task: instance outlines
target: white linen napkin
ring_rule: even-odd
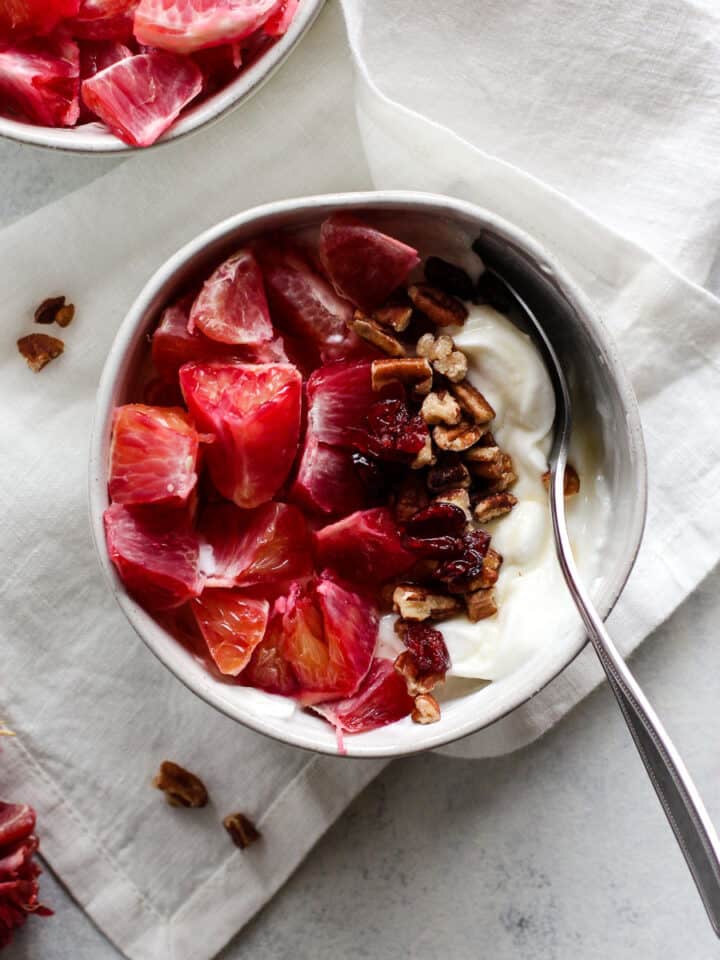
[[[497,210],[545,242],[576,277],[611,327],[628,362],[642,406],[652,479],[648,535],[635,573],[614,617],[614,631],[629,651],[689,593],[720,556],[719,440],[711,422],[697,415],[720,396],[719,304],[714,298],[529,175],[386,98],[405,96],[396,78],[423,77],[427,66],[424,34],[413,30],[418,5],[394,0],[346,1],[345,9],[360,76],[356,95],[359,129],[353,111],[351,62],[338,8],[330,6],[288,64],[248,106],[212,129],[165,150],[135,156],[108,175],[0,233],[0,284],[5,298],[0,393],[3,404],[0,488],[6,514],[0,538],[0,713],[19,734],[0,757],[0,794],[28,801],[37,807],[45,855],[82,905],[125,955],[136,960],[208,960],[274,892],[351,798],[382,765],[310,757],[244,730],[195,699],[151,657],[115,608],[92,553],[86,515],[86,459],[95,385],[116,326],[145,280],[170,253],[211,223],[255,203],[287,196],[371,186],[429,189],[461,195]],[[469,742],[475,754],[510,751],[548,728],[589,690],[599,676],[579,660],[532,703]],[[462,46],[455,45],[468,16],[461,0],[425,0],[425,29],[449,35],[447,47],[433,47],[433,85],[423,84],[426,111],[442,113],[449,90],[462,101],[478,74],[459,75],[459,52],[484,48],[482,25],[470,24]],[[32,309],[45,295],[64,293],[77,304],[77,318],[66,332],[67,353],[35,377],[15,353],[14,339],[31,328]],[[174,759],[204,776],[214,802],[203,811],[171,810],[147,783],[162,759]],[[238,808],[257,820],[264,839],[242,854],[231,847],[218,824],[222,815]],[[683,53],[685,97],[690,105],[703,93],[689,55]],[[710,265],[688,255],[697,245],[687,241],[680,264],[700,278]],[[399,42],[388,59],[377,32],[381,14]],[[628,36],[608,29],[600,40],[608,53],[628,47]],[[637,175],[635,155],[612,154],[621,178]],[[487,118],[462,130],[476,145],[483,144]],[[644,220],[662,226],[659,204],[646,200]],[[648,84],[646,102],[653,118],[664,109]],[[652,41],[637,31],[637,58]],[[687,209],[694,185],[676,201]],[[689,25],[697,4],[682,5]]]

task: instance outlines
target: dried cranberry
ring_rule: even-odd
[[[444,674],[450,665],[450,659],[447,647],[441,632],[423,623],[403,621],[400,626],[399,633],[420,672]]]
[[[415,514],[407,523],[406,530],[409,536],[422,539],[427,539],[444,536],[459,537],[463,532],[467,522],[465,513],[459,506],[447,502],[431,503],[429,506]]]
[[[398,399],[386,399],[374,403],[368,411],[365,430],[354,431],[354,445],[363,452],[384,460],[392,460],[407,461],[412,460],[425,444],[428,434],[427,425],[420,415],[411,415],[405,403]]]
[[[464,535],[460,555],[444,562],[435,572],[435,578],[446,584],[450,591],[461,590],[473,580],[481,575],[483,571],[484,559],[488,550],[491,536],[484,531],[471,531]]]
[[[435,558],[451,557],[458,554],[462,549],[462,542],[461,538],[449,536],[441,536],[430,538],[419,538],[406,535],[402,538],[403,546],[412,551],[424,557]]]

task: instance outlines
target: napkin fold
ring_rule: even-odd
[[[455,124],[474,144],[396,101],[414,102],[409,77],[417,76],[428,115],[457,120],[444,106],[469,96],[468,84],[489,84],[469,51],[482,51],[483,30],[473,23],[474,45],[452,46],[470,15],[461,0],[429,0],[421,7],[396,0],[345,0],[344,9],[358,78],[354,94],[352,64],[339,8],[331,3],[296,53],[257,98],[221,124],[170,148],[135,156],[98,181],[0,232],[0,281],[4,296],[0,391],[3,404],[0,490],[6,513],[0,540],[0,714],[18,733],[0,759],[0,794],[28,801],[37,807],[45,855],[76,898],[124,954],[133,960],[208,960],[277,889],[348,802],[381,768],[383,764],[313,757],[245,731],[192,696],[152,658],[115,608],[92,553],[86,513],[87,448],[97,379],[114,332],[138,290],[164,259],[203,228],[243,208],[285,196],[376,187],[402,187],[450,193],[488,206],[537,236],[569,269],[611,328],[626,359],[640,399],[650,462],[651,491],[648,533],[635,571],[613,619],[612,628],[626,653],[666,617],[712,567],[720,554],[720,441],[710,419],[701,415],[720,395],[719,301],[644,250],[610,230],[578,205],[590,196],[568,198],[508,162],[483,151],[488,122]],[[507,752],[546,730],[597,682],[599,672],[581,658],[531,703],[467,743],[476,756]],[[33,307],[46,296],[59,292],[77,303],[77,320],[65,331],[66,355],[34,377],[15,353],[14,340],[30,329]],[[148,781],[162,759],[174,759],[204,776],[213,802],[202,811],[168,809]],[[236,809],[251,815],[263,833],[263,840],[241,854],[231,846],[218,821]],[[692,106],[707,93],[689,52],[682,50],[683,97]],[[695,227],[675,262],[701,280],[712,267],[707,255],[693,258]],[[682,6],[688,36],[698,42],[711,11],[697,1]],[[600,127],[592,141],[580,93],[566,107],[589,145],[604,142],[609,130]],[[622,29],[596,38],[608,54],[621,49],[632,62],[628,20],[620,18]],[[613,153],[617,177],[637,178],[636,154]],[[529,150],[524,168],[546,173],[535,141],[522,129]],[[387,60],[381,25],[403,40]],[[632,38],[640,62],[651,39],[640,29]],[[664,222],[656,196],[646,201],[659,229]],[[716,133],[707,126],[690,131],[703,146]],[[427,46],[432,39],[433,83],[426,82]],[[676,191],[679,205],[687,211],[693,187]],[[574,69],[579,90],[588,82],[579,56]],[[442,51],[426,30],[452,39]],[[545,4],[526,2],[516,8],[528,14]],[[585,4],[572,4],[581,30]],[[708,236],[709,213],[696,230]],[[609,16],[620,0],[600,4]],[[501,12],[502,3],[486,3],[487,12]]]

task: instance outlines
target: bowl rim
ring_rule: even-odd
[[[647,463],[638,403],[612,338],[584,295],[560,264],[536,240],[498,215],[471,202],[443,195],[416,191],[380,190],[307,196],[271,202],[242,211],[208,228],[178,250],[155,271],[136,298],[119,327],[105,361],[97,391],[89,458],[89,501],[91,529],[99,561],[117,601],[131,625],[149,649],[186,687],[225,715],[255,731],[289,745],[332,756],[339,755],[329,744],[316,744],[310,736],[280,726],[270,718],[261,718],[253,711],[225,700],[213,685],[209,673],[197,680],[172,661],[172,655],[152,638],[153,629],[165,633],[153,619],[126,591],[107,554],[102,515],[108,504],[105,461],[107,454],[106,437],[110,422],[115,384],[138,326],[143,324],[159,293],[180,269],[212,244],[220,243],[241,227],[279,215],[303,212],[310,218],[323,208],[353,208],[382,212],[402,207],[430,215],[463,216],[479,220],[516,244],[536,262],[551,271],[562,294],[567,297],[583,324],[594,330],[604,351],[604,360],[620,394],[629,442],[637,469],[636,503],[629,539],[630,547],[620,566],[608,600],[600,611],[604,620],[613,609],[628,580],[640,549],[647,513]],[[347,758],[391,758],[423,752],[461,740],[495,723],[535,697],[573,662],[589,642],[587,636],[581,636],[571,655],[528,691],[516,694],[487,718],[478,722],[471,718],[452,730],[442,729],[442,725],[424,727],[428,734],[421,745],[354,745],[352,736],[345,740]]]
[[[180,116],[160,139],[148,147],[136,147],[123,141],[97,123],[84,124],[70,128],[58,128],[32,124],[0,116],[0,137],[27,145],[55,151],[100,156],[114,156],[156,150],[183,139],[216,123],[249,100],[280,68],[318,17],[327,0],[301,0],[300,5],[286,33],[281,37],[254,63],[231,82]]]

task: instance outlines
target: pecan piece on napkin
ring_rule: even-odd
[[[36,333],[27,335],[18,339],[17,344],[18,349],[32,371],[37,373],[41,370],[50,362],[62,354],[64,350],[64,344],[62,340],[45,334]]]
[[[208,795],[205,785],[199,777],[175,763],[171,761],[163,761],[158,772],[152,782],[155,787],[165,793],[167,801],[170,805],[196,808],[205,806],[208,802]]]
[[[241,849],[245,849],[260,838],[261,834],[249,818],[241,812],[237,812],[226,816],[223,820],[223,824],[235,845]]]

